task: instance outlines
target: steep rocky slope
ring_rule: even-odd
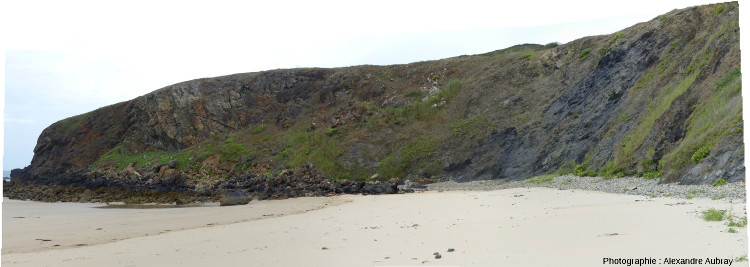
[[[713,183],[720,178],[730,181],[744,180],[738,4],[734,2],[677,10],[609,35],[586,37],[566,44],[522,45],[484,54],[393,66],[359,66],[343,68],[277,70],[194,80],[168,86],[144,96],[57,122],[41,133],[30,166],[14,173],[22,181],[51,184],[124,187],[205,192],[223,188],[252,190],[241,185],[249,178],[290,176],[302,167],[314,170],[332,181],[445,178],[461,181],[480,179],[520,179],[553,172],[586,175],[659,177],[662,182]]]

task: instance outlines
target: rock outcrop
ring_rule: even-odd
[[[610,35],[587,37],[566,44],[522,45],[484,54],[394,66],[358,66],[345,68],[277,70],[194,80],[168,86],[143,96],[57,122],[43,131],[38,140],[33,160],[28,168],[14,172],[14,176],[28,183],[190,192],[243,189],[263,196],[274,195],[256,186],[280,179],[293,179],[272,190],[294,196],[317,192],[313,187],[297,187],[294,183],[312,169],[319,172],[318,188],[329,188],[323,182],[341,185],[325,192],[395,192],[395,182],[365,183],[357,181],[425,178],[465,180],[486,179],[522,179],[569,168],[579,174],[659,176],[662,182],[712,183],[718,179],[733,181],[744,180],[744,147],[742,140],[739,10],[736,2],[677,10]]]

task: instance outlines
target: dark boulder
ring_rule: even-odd
[[[221,197],[220,202],[220,206],[243,205],[248,204],[251,200],[252,199],[247,193],[239,191],[235,191],[233,192],[226,193]]]

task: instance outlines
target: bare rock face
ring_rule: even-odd
[[[661,173],[661,182],[712,183],[718,179],[743,181],[745,170],[741,111],[738,9],[736,2],[677,10],[610,35],[587,37],[560,45],[521,45],[480,55],[392,66],[362,66],[328,69],[315,68],[267,71],[193,80],[167,86],[146,95],[54,123],[40,134],[30,166],[15,172],[21,181],[41,184],[183,192],[232,192],[240,189],[262,199],[338,193],[396,193],[398,181],[417,178],[466,180],[483,179],[520,179],[551,172],[572,164],[586,173]],[[700,147],[710,147],[710,153],[698,162],[690,160]]]

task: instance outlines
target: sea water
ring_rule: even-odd
[[[9,179],[11,171],[3,171],[3,180],[6,181],[10,181],[10,177]]]

